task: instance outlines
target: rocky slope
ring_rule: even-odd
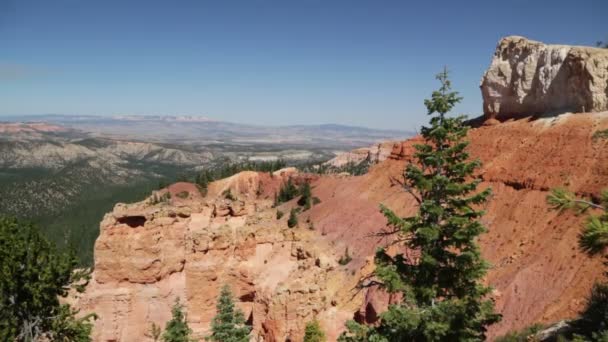
[[[382,202],[404,215],[415,212],[415,203],[392,182],[392,177],[399,177],[405,164],[411,160],[413,139],[395,145],[389,158],[373,167],[369,173],[360,177],[310,176],[293,174],[293,170],[274,175],[246,172],[212,184],[207,195],[202,197],[192,185],[180,183],[169,188],[171,200],[165,203],[142,202],[130,205],[119,205],[101,222],[101,234],[96,244],[94,278],[84,296],[78,300],[78,306],[87,312],[94,311],[100,316],[94,331],[96,341],[150,341],[147,331],[152,322],[162,325],[169,319],[171,305],[178,296],[186,304],[189,322],[199,338],[205,335],[214,314],[216,297],[223,283],[231,285],[252,327],[255,341],[300,341],[307,321],[317,316],[332,341],[341,332],[345,320],[354,318],[372,323],[391,299],[377,289],[357,290],[356,284],[366,278],[373,266],[372,257],[375,246],[385,242],[371,235],[383,228],[385,221],[377,206]],[[505,123],[482,125],[469,131],[470,152],[484,164],[479,174],[483,179],[482,187],[492,187],[493,193],[484,220],[490,231],[481,240],[483,255],[493,264],[486,281],[496,288],[493,295],[504,320],[492,328],[489,335],[494,336],[538,322],[552,322],[577,315],[593,282],[600,277],[601,260],[588,258],[577,249],[577,237],[582,218],[549,210],[544,200],[550,187],[565,186],[578,193],[595,195],[608,184],[608,140],[594,137],[594,132],[608,129],[608,113],[565,115],[547,119],[510,121]],[[321,202],[301,214],[298,228],[287,229],[286,217],[276,220],[276,209],[271,207],[273,194],[290,174],[298,181],[308,178]],[[354,260],[344,267],[336,263],[347,247]],[[228,200],[222,193],[229,188],[238,200]],[[287,212],[294,203],[286,203],[277,209]]]
[[[608,49],[559,45],[548,45],[517,36],[502,38],[497,47],[491,65],[483,77],[481,84],[484,112],[486,116],[502,120],[514,117],[519,117],[556,112],[596,112],[608,110]]]
[[[324,163],[324,165],[335,168],[340,168],[349,164],[359,164],[363,162],[368,162],[371,164],[376,164],[385,160],[390,156],[394,144],[399,141],[387,141],[372,145],[369,147],[365,147],[342,153]]]

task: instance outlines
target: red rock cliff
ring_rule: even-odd
[[[217,294],[224,283],[230,283],[253,328],[253,341],[300,341],[307,321],[317,316],[332,341],[338,336],[346,319],[356,318],[372,322],[390,299],[377,290],[357,291],[354,284],[373,267],[372,256],[376,246],[384,242],[369,236],[385,226],[385,219],[378,211],[378,203],[384,203],[405,216],[416,210],[414,201],[391,183],[390,177],[398,177],[411,156],[413,140],[395,144],[389,159],[373,167],[369,174],[357,177],[309,177],[320,203],[300,215],[299,227],[287,229],[286,216],[277,221],[275,208],[271,208],[272,196],[287,174],[272,176],[248,172],[212,184],[206,197],[201,197],[193,186],[182,183],[171,186],[172,200],[157,203],[148,201],[131,205],[119,205],[101,222],[101,233],[95,247],[95,276],[78,305],[85,311],[95,311],[100,317],[94,329],[95,341],[151,341],[147,333],[151,322],[164,326],[175,298],[179,296],[186,305],[190,324],[198,337],[205,336],[214,313]],[[511,121],[472,129],[469,134],[471,155],[482,160],[482,187],[491,187],[493,192],[484,221],[490,232],[481,238],[483,254],[492,264],[487,280],[496,290],[497,308],[505,318],[490,331],[492,337],[537,322],[550,322],[577,315],[593,282],[601,276],[601,260],[587,258],[577,249],[577,237],[582,219],[569,213],[560,214],[549,210],[544,200],[551,187],[565,186],[581,194],[595,194],[608,184],[608,141],[591,137],[595,131],[608,128],[608,113],[566,115],[549,119]],[[344,267],[336,263],[347,246],[354,260]],[[228,200],[221,194],[229,187],[238,200]],[[287,212],[294,203],[287,203],[277,209]],[[176,194],[188,190],[188,198],[181,198]]]

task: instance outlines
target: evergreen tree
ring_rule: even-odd
[[[55,246],[42,237],[34,225],[23,223],[11,218],[0,217],[0,341],[36,341],[44,339],[55,341],[71,341],[82,342],[91,340],[89,336],[92,326],[89,319],[96,317],[92,314],[79,319],[74,316],[79,313],[66,304],[60,304],[60,297],[66,297],[70,288],[82,293],[89,277],[89,271],[75,271],[78,261],[74,254],[59,252]]]
[[[372,327],[364,327],[352,322],[348,324],[349,332],[340,338],[345,341],[484,341],[487,326],[500,320],[500,316],[494,312],[493,302],[487,297],[491,289],[483,285],[482,280],[488,267],[482,258],[475,239],[486,230],[479,220],[483,212],[476,208],[489,197],[490,190],[476,191],[480,180],[473,177],[474,170],[480,166],[479,161],[470,161],[466,148],[468,144],[464,139],[467,133],[464,116],[449,118],[445,116],[461,99],[456,92],[452,92],[447,69],[436,76],[442,87],[424,102],[431,118],[429,127],[423,127],[420,132],[426,143],[416,146],[416,163],[409,164],[404,171],[403,188],[413,196],[419,205],[419,211],[415,216],[404,218],[399,217],[387,207],[381,206],[381,210],[387,219],[391,231],[383,233],[394,235],[402,243],[405,250],[418,251],[413,253],[391,255],[383,248],[378,249],[375,259],[376,267],[375,274],[381,286],[391,293],[399,293],[403,295],[401,302],[390,306],[388,310],[380,315],[379,325]]]
[[[167,322],[162,338],[164,342],[189,342],[193,340],[189,337],[191,336],[192,332],[187,323],[186,316],[183,311],[183,306],[177,298],[175,303],[172,309],[172,319]]]
[[[305,329],[305,333],[303,342],[325,342],[326,338],[325,334],[321,328],[319,323],[316,319],[312,321],[307,323]]]
[[[301,196],[297,203],[298,203],[299,206],[303,206],[305,211],[306,210],[310,209],[312,202],[312,196],[310,184],[307,182],[305,182],[300,185],[298,192]]]
[[[278,204],[290,201],[298,195],[298,189],[293,182],[291,178],[290,178],[281,186],[277,199],[277,204]]]
[[[212,322],[212,334],[206,338],[208,341],[223,342],[244,342],[249,341],[249,334],[252,328],[244,324],[246,323],[242,312],[237,308],[235,306],[230,288],[226,285],[222,288],[217,305],[217,313]]]
[[[287,222],[289,228],[293,228],[298,225],[298,223],[297,210],[294,208],[292,208],[290,212],[290,215]]]

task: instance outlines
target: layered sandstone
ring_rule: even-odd
[[[335,157],[324,163],[326,165],[331,167],[338,168],[351,164],[359,164],[363,162],[368,162],[371,164],[376,164],[385,160],[389,157],[392,152],[393,147],[398,141],[388,141],[372,145],[372,146],[357,149],[339,154]]]
[[[501,120],[540,114],[568,112],[600,112],[608,109],[608,49],[562,45],[549,45],[517,36],[508,36],[499,42],[490,66],[482,78],[481,85],[484,112],[487,118],[495,118]]]

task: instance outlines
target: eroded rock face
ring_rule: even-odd
[[[314,233],[308,229],[288,229],[286,219],[276,220],[276,209],[272,208],[274,192],[287,177],[293,177],[297,183],[310,176],[299,176],[293,169],[271,176],[267,173],[247,172],[211,184],[207,197],[202,197],[193,184],[178,183],[154,194],[144,201],[132,204],[119,204],[102,220],[100,235],[95,246],[95,272],[85,294],[74,299],[75,305],[85,312],[94,312],[100,317],[95,323],[93,334],[94,341],[151,341],[150,328],[152,323],[163,327],[170,318],[171,307],[177,298],[185,305],[189,324],[197,341],[208,335],[221,287],[226,283],[230,286],[249,324],[253,327],[252,341],[301,341],[306,323],[316,317],[342,317],[341,322],[350,317],[351,308],[339,309],[335,297],[339,287],[330,284],[346,284],[336,279],[344,277],[345,269],[338,269],[331,247],[322,243],[309,243]],[[286,203],[279,210],[288,211],[292,203]],[[231,199],[224,195],[227,189],[231,191]]]
[[[484,75],[480,85],[483,98],[483,107],[486,118],[494,118],[500,120],[542,114],[564,112],[595,112],[608,110],[608,49],[562,45],[549,45],[517,36],[510,36],[500,40],[490,66]]]
[[[399,143],[396,141],[388,141],[373,145],[369,147],[361,148],[346,152],[340,154],[326,162],[325,165],[338,168],[342,167],[350,163],[354,164],[358,164],[362,162],[367,161],[372,164],[376,164],[385,160],[390,156],[394,145]]]

